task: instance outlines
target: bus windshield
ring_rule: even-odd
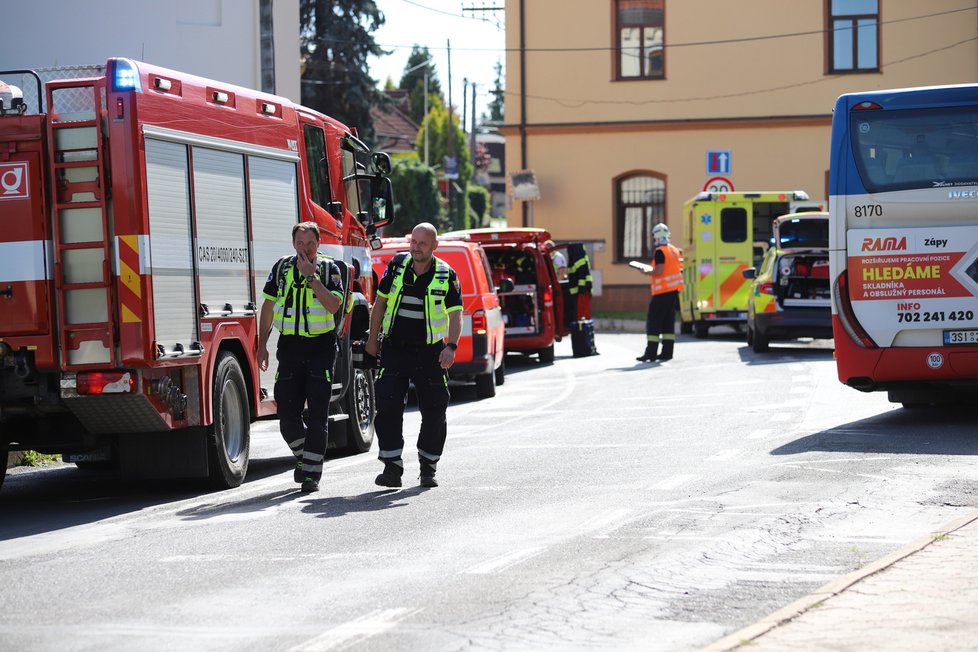
[[[852,111],[850,119],[850,129],[855,163],[866,190],[871,193],[901,190],[970,185],[978,185],[978,107],[945,107],[932,109]]]

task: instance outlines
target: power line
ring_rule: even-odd
[[[527,94],[527,98],[538,100],[552,101],[566,108],[579,108],[586,105],[629,105],[638,106],[654,104],[665,104],[723,99],[766,93],[802,87],[839,79],[843,77],[827,76],[816,79],[766,88],[716,95],[681,98],[638,100],[614,100],[572,99],[533,95]],[[972,37],[957,42],[914,55],[884,63],[883,67],[896,65],[944,51],[971,42],[978,41],[978,37]],[[518,93],[505,92],[504,94],[513,97],[519,97]]]
[[[816,35],[822,35],[836,31],[835,29],[820,29],[806,31],[774,34],[736,38],[663,44],[664,49],[732,44]],[[897,19],[879,21],[879,25],[888,25],[954,14],[969,11],[975,11],[978,7],[972,6],[962,8]],[[624,48],[616,46],[600,47],[537,48],[526,48],[524,52],[597,52],[616,51]],[[454,50],[476,52],[519,52],[519,48],[502,48],[456,47]],[[407,49],[415,46],[386,44],[378,47],[397,49]],[[402,1],[442,13],[447,13],[428,7],[424,7],[410,0]],[[429,49],[438,50],[446,48],[434,46]],[[448,13],[458,17],[471,18]]]

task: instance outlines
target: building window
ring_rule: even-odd
[[[659,222],[665,222],[665,179],[656,175],[645,173],[631,175],[620,178],[616,181],[617,215],[617,246],[616,257],[618,261],[638,260],[645,262],[651,259],[654,249],[651,232],[654,225]]]
[[[618,54],[618,79],[664,79],[664,0],[616,0],[616,31]]]
[[[879,72],[879,0],[829,0],[830,12],[827,31],[829,36],[830,72],[840,73]]]

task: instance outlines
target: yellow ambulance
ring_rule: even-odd
[[[739,329],[748,321],[747,303],[750,283],[741,272],[752,267],[758,267],[772,239],[772,220],[811,203],[807,192],[791,191],[735,192],[701,192],[683,204],[682,235],[680,245],[684,255],[684,289],[680,297],[681,332],[701,338],[706,337],[711,326],[725,324]]]

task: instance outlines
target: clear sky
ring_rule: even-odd
[[[447,100],[448,92],[448,54],[447,41],[451,41],[451,66],[452,102],[461,112],[464,77],[477,84],[476,110],[479,117],[483,114],[490,99],[487,91],[492,89],[495,78],[495,63],[500,60],[505,67],[505,21],[502,7],[505,0],[376,0],[378,7],[385,15],[386,22],[374,35],[375,41],[391,54],[383,57],[371,57],[368,62],[370,74],[382,88],[389,76],[396,86],[404,71],[413,45],[427,46],[434,59],[435,70]],[[464,9],[498,7],[498,11],[464,11]],[[471,88],[467,99],[471,103]]]

